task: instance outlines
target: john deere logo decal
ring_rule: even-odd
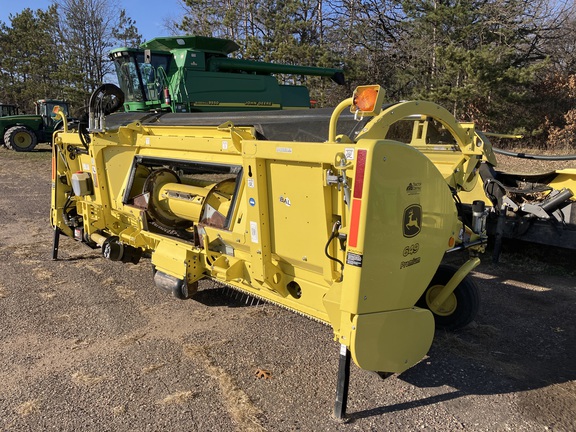
[[[419,234],[421,230],[422,214],[422,210],[420,205],[415,204],[408,207],[404,210],[403,223],[403,236],[409,238],[414,237]]]

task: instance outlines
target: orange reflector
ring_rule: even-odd
[[[374,111],[376,107],[375,107],[378,96],[378,91],[376,88],[367,86],[363,88],[359,88],[356,95],[354,99],[354,104],[357,109],[364,112],[370,112]]]
[[[450,238],[448,243],[449,247],[453,247],[455,243],[455,241],[454,237],[450,237]]]

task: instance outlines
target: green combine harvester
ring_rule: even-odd
[[[338,84],[345,84],[342,69],[312,67],[278,64],[233,58],[228,56],[239,49],[238,45],[230,40],[198,36],[156,37],[142,44],[140,49],[130,48],[116,48],[109,54],[115,65],[120,87],[124,94],[124,110],[128,112],[167,111],[175,112],[276,110],[310,108],[310,95],[306,86],[280,84],[274,74],[317,76],[329,77]]]

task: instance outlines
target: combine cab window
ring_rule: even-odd
[[[150,64],[145,62],[143,53],[123,53],[123,55],[114,58],[115,65],[117,69],[121,88],[125,95],[126,102],[132,102],[155,101],[161,99],[162,89],[167,83],[165,78],[170,59],[169,55],[153,54]]]

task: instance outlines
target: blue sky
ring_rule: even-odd
[[[156,37],[169,35],[169,33],[164,27],[164,21],[167,19],[179,19],[183,13],[180,0],[110,0],[110,3],[117,3],[120,8],[126,9],[128,16],[135,20],[138,28],[144,39],[148,40]],[[9,24],[9,14],[15,15],[27,8],[34,9],[45,9],[54,2],[50,0],[0,0],[0,21]]]

